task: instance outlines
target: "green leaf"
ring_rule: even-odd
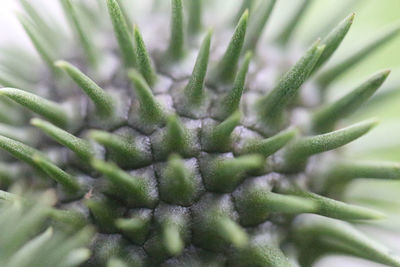
[[[114,31],[120,50],[122,59],[126,68],[130,68],[135,67],[136,61],[136,56],[131,38],[130,31],[125,18],[117,1],[118,0],[107,0],[107,4],[110,17],[113,25]]]
[[[54,65],[64,70],[77,84],[93,102],[96,107],[96,111],[102,116],[110,116],[114,113],[115,107],[114,109],[114,104],[110,96],[92,80],[84,74],[77,68],[65,61],[57,61]]]
[[[376,91],[383,83],[391,71],[387,70],[376,74],[346,95],[334,102],[330,104],[324,106],[315,112],[312,117],[312,123],[314,131],[321,133],[331,131],[334,127],[337,121],[351,114],[368,100]]]

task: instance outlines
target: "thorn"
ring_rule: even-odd
[[[278,37],[277,40],[278,43],[283,46],[287,45],[288,42],[292,36],[296,28],[301,22],[309,6],[312,1],[310,0],[303,0],[303,1],[299,6],[295,12],[288,22],[284,27],[282,31]]]
[[[30,124],[40,129],[44,132],[49,136],[62,145],[67,147],[83,160],[88,160],[94,155],[94,151],[90,145],[87,141],[77,137],[57,127],[50,123],[45,121],[38,118],[34,118],[30,120]]]
[[[284,156],[285,160],[285,164],[282,169],[284,171],[295,171],[302,169],[310,156],[337,148],[347,144],[356,139],[364,135],[376,125],[377,121],[373,119],[370,119],[336,131],[324,134],[306,137],[300,139],[293,142],[290,146],[286,148]]]
[[[222,216],[215,218],[215,226],[218,230],[219,235],[226,241],[231,244],[237,248],[241,248],[245,247],[248,243],[248,236],[246,232],[243,228],[230,218],[226,216]]]
[[[273,9],[277,0],[261,0],[263,1],[257,5],[254,11],[250,18],[247,33],[242,51],[249,51],[247,50],[255,51],[257,44],[262,33]]]
[[[245,144],[243,148],[239,150],[239,154],[243,154],[256,153],[263,155],[265,158],[271,155],[276,152],[282,148],[287,144],[297,135],[298,131],[297,129],[290,129],[292,130],[287,130],[275,135],[271,137],[260,140],[250,140]]]
[[[202,27],[202,19],[203,9],[202,0],[193,0],[188,2],[189,6],[188,25],[188,29],[187,31],[189,35],[193,36],[197,34],[201,31]]]
[[[76,11],[75,8],[71,2],[71,0],[62,0],[61,3],[64,10],[64,12],[69,19],[72,25],[71,25],[74,29],[77,34],[83,48],[88,61],[90,65],[95,67],[97,64],[97,58],[95,50],[93,45],[90,41],[90,37],[88,36],[88,32],[85,32],[85,31],[80,20]]]
[[[297,94],[299,89],[309,76],[310,73],[318,59],[324,50],[324,46],[319,45],[320,41],[318,39],[308,50],[304,56],[286,73],[283,76],[279,81],[276,87],[267,95],[261,98],[258,102],[258,108],[261,119],[273,125],[278,126],[281,122],[282,114],[286,107]]]
[[[246,172],[256,170],[262,169],[264,165],[264,160],[262,156],[255,154],[250,154],[228,159],[215,159],[209,162],[206,168],[207,175],[205,175],[205,183],[207,188],[212,191],[221,192],[230,192],[235,189],[235,188],[241,180]]]
[[[104,161],[97,159],[92,159],[91,166],[96,170],[103,174],[105,178],[109,181],[111,185],[115,186],[125,194],[134,198],[136,202],[144,205],[150,207],[152,207],[154,200],[150,194],[149,189],[150,191],[149,185],[142,178],[131,175],[122,170],[113,163],[108,163]]]
[[[115,110],[113,101],[109,95],[92,80],[87,76],[80,71],[80,70],[69,63],[65,61],[55,61],[55,66],[65,71],[68,75],[84,92],[88,97],[92,100],[96,107],[96,111],[102,116],[111,116]]]
[[[184,36],[183,15],[183,11],[182,0],[171,0],[172,7],[171,26],[171,31],[169,45],[167,52],[167,57],[175,61],[179,60],[183,56],[184,52]]]
[[[187,130],[180,120],[178,116],[176,115],[171,115],[167,117],[167,123],[164,144],[167,148],[168,152],[184,152],[186,147],[187,147],[188,138],[188,134]]]
[[[247,188],[236,197],[235,200],[241,220],[246,225],[256,225],[265,221],[272,213],[291,214],[296,214],[316,212],[318,208],[316,201],[297,196],[285,195],[272,192],[264,188],[257,188]]]
[[[338,220],[316,215],[310,215],[307,214],[298,216],[293,224],[295,237],[301,242],[301,240],[311,240],[311,242],[328,242],[329,248],[333,251],[338,249],[343,252],[390,266],[400,266],[400,260],[390,251],[385,247],[368,237],[348,223]]]
[[[241,114],[238,110],[218,125],[210,130],[204,134],[204,145],[208,151],[220,151],[225,149],[230,146],[231,142],[231,137],[232,133],[236,127],[240,124]]]
[[[148,159],[145,154],[146,152],[140,150],[134,140],[125,137],[120,135],[110,133],[106,131],[96,130],[91,130],[88,134],[89,138],[93,139],[93,140],[107,148],[108,152],[111,152],[110,158],[111,156],[115,162],[121,165],[134,166],[142,166]]]
[[[355,15],[355,13],[353,13],[348,16],[335,27],[322,41],[321,44],[326,46],[322,54],[315,65],[312,71],[312,73],[316,72],[317,70],[327,62],[336,50],[340,45],[350,28],[353,22]]]
[[[249,65],[253,55],[252,52],[248,51],[245,56],[244,60],[241,67],[237,73],[235,78],[232,90],[223,98],[222,103],[222,117],[225,118],[232,114],[234,111],[239,109],[241,99],[244,89]]]
[[[48,100],[31,93],[19,89],[13,88],[0,88],[0,96],[5,96],[16,102],[29,110],[42,116],[57,125],[64,127],[68,124],[69,120],[68,115],[65,109],[60,106],[60,104]]]
[[[132,80],[134,87],[140,106],[139,111],[142,117],[145,122],[155,123],[159,123],[163,121],[165,116],[159,104],[156,100],[152,92],[147,83],[144,79],[141,74],[139,74],[136,70],[130,69],[128,72],[128,77]]]
[[[192,74],[188,83],[185,88],[184,92],[190,104],[199,105],[202,101],[204,97],[204,89],[203,89],[208,66],[210,46],[211,42],[212,30],[209,30],[200,48],[196,61]]]
[[[167,220],[162,223],[162,237],[163,243],[169,255],[174,256],[181,254],[184,248],[184,242],[182,239],[179,227],[180,226],[176,224]]]
[[[228,46],[226,51],[216,67],[215,70],[216,71],[213,80],[218,82],[227,83],[232,81],[237,71],[237,68],[243,45],[245,39],[248,17],[248,10],[246,10],[239,21],[237,26]]]
[[[73,193],[80,191],[80,186],[76,178],[69,174],[65,172],[47,159],[43,158],[45,157],[35,154],[33,156],[33,160],[36,164],[38,166],[50,177],[54,180],[62,185],[68,192]]]
[[[140,72],[150,86],[154,85],[155,82],[157,78],[157,76],[152,65],[152,64],[151,60],[144,43],[143,39],[137,26],[135,24],[134,29],[134,35],[136,47],[136,55],[138,68]]]
[[[196,184],[194,180],[194,176],[193,171],[188,169],[184,164],[184,162],[180,156],[176,154],[172,154],[168,160],[167,166],[162,175],[159,186],[160,186],[160,190],[161,198],[166,200],[170,203],[188,205],[186,204],[192,203],[193,200],[197,195],[198,190],[196,188]]]
[[[354,53],[326,70],[318,76],[318,81],[321,85],[321,88],[326,88],[335,80],[342,74],[358,63],[379,48],[394,38],[400,31],[400,25],[396,24],[389,29],[383,32],[375,38],[373,38],[363,46],[357,49],[353,49]]]
[[[313,129],[317,132],[321,133],[331,131],[334,127],[337,121],[341,119],[346,117],[352,113],[367,101],[378,89],[383,83],[386,79],[390,72],[390,70],[386,70],[376,74],[346,95],[341,98],[333,103],[324,106],[318,110],[313,114],[312,119]]]
[[[117,40],[120,50],[122,59],[126,68],[130,68],[135,67],[136,61],[136,57],[133,44],[131,38],[131,36],[129,28],[125,18],[117,1],[115,0],[107,0],[107,4],[110,17],[113,25],[115,36]]]

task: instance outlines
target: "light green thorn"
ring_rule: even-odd
[[[117,0],[117,2],[123,15],[126,22],[128,28],[130,32],[133,32],[133,28],[134,24],[132,22],[130,18],[127,10],[125,6],[125,3],[127,3],[127,1],[119,0]]]
[[[132,234],[139,232],[140,232],[146,227],[147,223],[145,219],[139,218],[131,218],[127,219],[123,218],[120,218],[115,221],[115,224],[117,227],[118,228],[124,232]]]
[[[73,27],[77,34],[83,48],[85,52],[85,57],[86,55],[87,59],[91,66],[96,66],[97,64],[97,57],[95,49],[89,38],[88,33],[88,32],[84,30],[84,28],[72,3],[71,0],[61,0],[61,3],[65,13],[67,17],[69,17],[70,21],[72,24],[71,26]]]
[[[361,178],[366,178],[390,180],[400,180],[400,164],[393,162],[367,161],[339,161],[332,164],[328,170],[323,174],[325,179],[323,182],[323,187],[327,192],[332,187],[336,185],[346,183],[354,179]]]
[[[292,214],[309,213],[314,212],[318,210],[318,206],[316,201],[310,200],[305,198],[294,196],[280,194],[266,191],[268,192],[261,192],[255,195],[253,200],[257,200],[251,203],[254,205],[258,205],[263,206],[264,213],[268,213],[266,214],[277,212],[287,214]],[[253,197],[250,198],[253,199]]]
[[[349,30],[353,22],[356,13],[352,13],[337,25],[321,42],[321,44],[325,45],[325,48],[322,54],[315,65],[312,71],[312,73],[316,72],[320,67],[326,63],[337,49],[342,42],[344,38]]]
[[[62,127],[67,127],[69,120],[67,111],[63,108],[57,103],[50,101],[31,93],[25,91],[20,89],[12,88],[0,88],[0,96],[5,96],[21,105],[38,114],[42,116],[52,122]]]
[[[180,231],[179,230],[179,226],[171,222],[165,221],[162,225],[162,237],[163,243],[168,253],[173,256],[178,255],[181,253],[184,247],[184,242],[181,237]]]
[[[140,105],[139,110],[144,121],[154,123],[158,123],[163,122],[165,117],[164,113],[159,104],[156,100],[150,88],[144,78],[135,70],[132,69],[128,71],[128,77],[132,80],[137,97]]]
[[[232,90],[223,98],[222,103],[222,107],[221,107],[223,111],[222,116],[225,118],[230,115],[236,110],[239,109],[241,99],[244,89],[247,74],[249,65],[253,55],[252,52],[248,51],[245,56],[244,60],[241,67],[237,73],[234,81]]]
[[[37,27],[42,37],[47,39],[45,40],[50,43],[53,48],[57,45],[56,39],[53,34],[57,34],[53,28],[45,21],[36,9],[31,4],[29,0],[20,0],[20,2],[24,10],[32,21]]]
[[[42,59],[49,67],[49,68],[57,74],[55,69],[53,66],[53,61],[54,56],[49,48],[39,35],[31,21],[24,16],[20,14],[17,14],[18,18],[26,33],[30,39],[33,45]]]
[[[400,259],[394,255],[391,251],[379,243],[371,239],[348,223],[338,220],[316,215],[300,215],[293,224],[293,232],[299,240],[309,239],[313,241],[328,242],[329,247],[333,250],[338,249],[350,254],[390,266],[400,266]]]
[[[53,237],[53,228],[49,227],[42,233],[26,243],[17,251],[10,258],[7,262],[7,267],[18,267],[29,266],[32,261],[32,259],[39,255],[42,250],[46,249],[46,245],[50,242]]]
[[[358,206],[352,205],[338,201],[309,192],[298,192],[299,196],[315,201],[318,205],[318,209],[315,213],[325,216],[339,219],[344,220],[373,220],[382,219],[386,216],[380,212],[370,209]]]
[[[50,123],[43,120],[37,118],[33,118],[30,122],[32,125],[40,129],[56,141],[62,145],[67,147],[82,159],[88,160],[95,154],[91,146],[87,141],[77,137],[54,125]]]
[[[200,48],[196,61],[192,74],[189,81],[184,90],[184,93],[188,100],[189,104],[200,105],[204,97],[204,89],[203,89],[208,66],[210,46],[211,42],[212,30],[209,30]]]
[[[88,97],[92,100],[96,107],[96,111],[98,111],[100,116],[111,116],[114,112],[115,109],[113,101],[109,95],[92,80],[84,74],[77,68],[69,63],[65,61],[55,61],[55,66],[65,71],[70,77],[85,93]]]
[[[213,191],[224,192],[228,192],[234,189],[240,181],[242,177],[247,171],[260,170],[264,165],[264,160],[262,156],[257,154],[250,154],[228,159],[216,159],[210,163],[209,170],[207,171],[211,172],[207,176],[205,182],[208,189]]]
[[[370,119],[336,131],[324,134],[306,137],[297,140],[287,147],[284,156],[286,160],[282,170],[291,172],[292,171],[296,171],[304,167],[305,164],[310,156],[337,148],[347,144],[365,134],[377,124],[377,120]]]
[[[281,45],[283,46],[287,45],[288,42],[296,29],[301,22],[306,12],[312,1],[313,0],[303,0],[296,11],[295,12],[293,16],[283,28],[282,32],[281,33],[277,38],[277,42]]]
[[[123,260],[116,258],[112,258],[108,261],[107,266],[108,267],[129,267]]]
[[[144,180],[139,177],[132,176],[119,168],[119,167],[112,163],[108,163],[104,161],[97,159],[92,159],[91,163],[92,167],[104,175],[111,183],[111,184],[116,186],[124,192],[140,200],[148,203],[151,201],[148,195],[148,190],[147,186],[144,181]]]
[[[197,34],[201,31],[202,27],[202,20],[203,8],[202,1],[204,0],[190,0],[192,1],[188,1],[189,9],[188,7],[189,12],[188,19],[188,27],[187,31],[189,35],[193,36]]]
[[[215,68],[215,75],[212,79],[217,82],[227,83],[231,82],[234,78],[237,71],[237,68],[243,45],[245,38],[249,13],[248,10],[246,10],[239,21],[237,26],[228,46],[226,51],[221,59]]]
[[[268,157],[282,148],[292,140],[296,135],[298,133],[298,129],[292,129],[290,130],[284,131],[269,138],[261,140],[248,141],[244,147],[239,151],[239,154],[257,153],[263,155],[264,157]]]
[[[167,146],[169,152],[180,152],[184,150],[188,143],[188,134],[187,130],[180,120],[178,116],[176,115],[172,115],[168,116],[167,121],[165,140],[164,144]]]
[[[153,68],[151,60],[144,43],[143,39],[137,26],[135,24],[134,29],[134,34],[136,49],[137,65],[138,69],[149,85],[152,86],[155,82],[157,78],[156,74]]]
[[[170,37],[169,46],[166,52],[167,53],[167,57],[175,61],[179,60],[183,56],[184,52],[184,37],[183,14],[183,9],[182,0],[171,0],[172,9],[171,24],[170,29],[171,27],[171,32]]]
[[[249,21],[249,25],[247,30],[247,34],[245,40],[242,51],[247,51],[249,50],[254,51],[261,36],[267,22],[275,5],[276,0],[261,0],[261,3],[258,3],[253,12]]]
[[[229,243],[233,245],[237,248],[241,248],[245,247],[248,243],[248,236],[246,232],[243,228],[230,218],[226,216],[220,216],[215,219],[215,226],[218,230],[218,232],[221,237],[222,238]]]
[[[34,156],[33,154],[33,160],[36,164],[38,166],[50,177],[60,184],[68,191],[72,193],[76,193],[80,190],[80,186],[76,178],[69,174],[65,172],[61,169],[52,163],[50,161],[39,155],[35,154]]]
[[[395,38],[400,31],[400,25],[396,24],[388,30],[385,31],[378,36],[374,38],[361,47],[357,49],[353,49],[355,52],[348,57],[342,60],[335,64],[331,67],[326,70],[318,76],[318,82],[321,84],[322,88],[327,88],[328,85],[335,80],[342,74],[358,63],[369,55],[376,50],[391,40]]]
[[[104,146],[115,151],[122,156],[125,156],[127,159],[132,158],[140,158],[140,153],[134,143],[129,141],[121,136],[114,134],[112,134],[106,131],[96,130],[91,130],[88,135],[92,139]]]
[[[261,120],[268,122],[276,126],[281,124],[282,114],[286,107],[293,99],[297,94],[300,87],[307,79],[314,66],[324,50],[324,46],[320,46],[320,42],[318,39],[305,54],[287,73],[285,73],[276,86],[270,93],[263,97],[258,101],[257,106]]]
[[[212,129],[211,130],[205,137],[205,142],[207,147],[214,149],[222,148],[225,147],[230,144],[231,140],[231,137],[232,133],[236,127],[240,124],[241,115],[240,111],[236,111],[230,116],[222,122],[217,126]]]
[[[257,2],[253,0],[242,0],[242,3],[240,7],[233,20],[233,24],[236,25],[245,11],[248,10],[251,12],[252,12],[253,5]]]
[[[171,187],[170,190],[165,191],[188,192],[194,192],[194,184],[192,180],[192,175],[189,170],[187,170],[181,157],[176,154],[172,154],[169,158],[167,167],[165,173],[165,178],[169,180],[163,184],[167,185],[165,186]],[[174,190],[172,190],[172,187],[175,187]]]
[[[117,0],[107,0],[108,9],[113,26],[115,35],[120,49],[122,59],[126,68],[130,68],[135,67],[136,63],[136,55],[134,49],[133,43],[132,43],[130,31],[124,16],[118,3]]]
[[[390,70],[386,70],[376,74],[346,95],[336,101],[321,108],[314,113],[312,117],[312,123],[314,131],[321,133],[331,131],[334,127],[337,121],[344,118],[352,113],[367,101],[378,89],[383,83],[386,79],[389,74],[390,74]]]

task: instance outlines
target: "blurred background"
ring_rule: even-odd
[[[361,81],[375,72],[384,69],[391,69],[392,73],[382,88],[373,100],[350,119],[356,121],[371,117],[377,117],[382,123],[367,136],[348,146],[347,153],[353,157],[374,160],[400,161],[400,35],[397,38],[377,51],[341,77],[339,81],[329,88],[329,98],[333,99],[338,98]],[[306,19],[297,27],[294,40],[305,46],[317,37],[319,33],[323,33],[325,24],[330,23],[334,25],[352,11],[356,12],[356,18],[349,34],[333,58],[333,62],[351,53],[361,44],[395,23],[400,23],[400,0],[314,0],[312,5],[307,11]],[[368,225],[359,225],[360,229],[369,235],[385,244],[400,254],[400,181],[359,180],[351,184],[350,188],[346,192],[346,201],[372,207],[381,210],[387,214],[388,218],[378,224],[379,228],[372,224]],[[29,50],[35,52],[18,21],[16,15],[20,10],[18,0],[1,0],[0,17],[0,45],[17,43],[22,44]],[[279,29],[280,19],[295,11],[299,0],[279,0],[264,37],[274,36],[274,29]],[[319,261],[316,266],[364,266],[371,267],[382,266],[364,261],[340,256],[329,256]],[[211,25],[236,11],[240,4],[240,0],[222,1],[205,0],[215,5],[221,12],[217,18],[213,15],[207,20]],[[140,11],[152,8],[149,0],[125,0],[136,5],[130,10],[138,20],[147,13]],[[63,20],[58,1],[42,0],[31,0],[42,3],[42,12],[49,12]],[[162,4],[168,5],[169,1],[161,0]],[[128,9],[134,5],[127,5]]]

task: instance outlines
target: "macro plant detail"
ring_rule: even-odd
[[[349,31],[356,14],[351,13],[297,56],[288,59],[291,37],[312,1],[303,0],[272,43],[265,43],[262,37],[277,0],[244,0],[223,31],[206,29],[202,18],[205,12],[212,12],[203,0],[170,0],[169,30],[167,35],[164,11],[156,9],[147,17],[164,20],[153,25],[133,24],[127,8],[129,1],[119,0],[80,1],[59,0],[74,38],[70,48],[62,29],[28,0],[19,0],[25,12],[17,16],[41,59],[39,66],[29,63],[29,57],[10,52],[10,57],[1,63],[6,72],[0,75],[0,108],[7,111],[7,116],[0,114],[0,148],[8,153],[1,154],[0,226],[13,233],[12,224],[29,231],[0,239],[0,264],[7,266],[150,266],[295,266],[310,266],[325,253],[337,252],[363,258],[390,266],[400,266],[400,258],[352,226],[353,221],[379,220],[385,216],[381,212],[341,201],[341,192],[349,181],[359,178],[400,179],[400,166],[385,162],[340,161],[341,147],[367,134],[378,122],[373,118],[350,125],[342,124],[345,119],[368,101],[386,80],[391,71],[382,70],[372,75],[347,94],[333,102],[326,101],[326,88],[348,70],[395,37],[400,32],[400,25],[395,25],[335,65],[326,65]],[[33,192],[45,191],[50,200],[5,191],[14,187],[28,188]],[[265,85],[262,78],[270,68],[280,75],[272,87]],[[263,58],[262,49],[278,54],[282,62],[277,67]],[[159,34],[157,43],[146,42],[146,36]]]

